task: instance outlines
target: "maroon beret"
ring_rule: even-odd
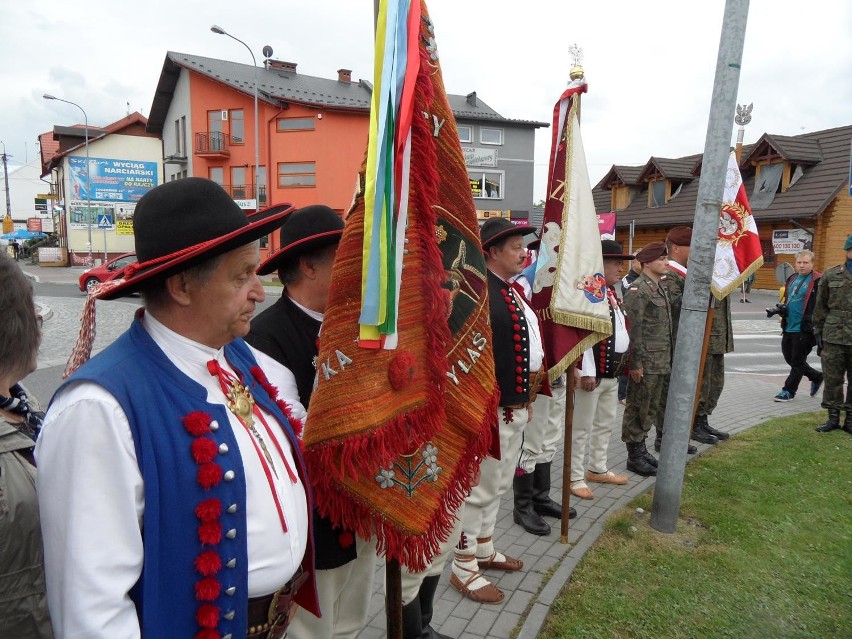
[[[642,264],[651,262],[667,254],[667,250],[664,242],[658,242],[652,242],[647,245],[636,254],[635,259],[639,261]]]
[[[691,227],[685,226],[675,226],[667,234],[666,239],[672,244],[680,246],[690,246],[691,243],[692,231]]]

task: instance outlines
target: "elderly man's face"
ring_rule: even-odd
[[[259,264],[259,253],[256,242],[227,252],[207,283],[194,285],[190,291],[190,307],[197,322],[196,327],[201,338],[197,341],[214,348],[220,348],[237,337],[244,337],[249,331],[251,318],[255,310],[256,303],[261,302],[266,298],[261,282],[255,272]]]
[[[489,255],[488,266],[494,273],[507,280],[521,273],[523,269],[527,254],[523,244],[523,239],[521,235],[512,235],[498,246],[489,248]]]
[[[618,259],[610,259],[604,258],[603,262],[604,268],[604,274],[607,286],[615,286],[621,279],[623,274],[624,260]]]

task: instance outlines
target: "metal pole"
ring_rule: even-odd
[[[254,128],[255,150],[254,192],[256,203],[256,209],[260,209],[259,202],[259,179],[260,175],[259,162],[259,131],[258,108],[258,70],[255,56],[251,48],[243,41],[229,33],[217,25],[213,25],[210,30],[216,34],[225,35],[245,46],[252,58],[254,70]]]
[[[54,96],[50,94],[44,94],[43,98],[49,100],[54,100],[70,104],[80,109],[84,116],[84,123],[85,129],[84,133],[86,160],[86,189],[87,211],[88,249],[88,266],[93,266],[92,247],[91,193],[90,182],[90,173],[91,169],[90,165],[89,148],[88,121],[87,115],[84,109],[77,103]],[[107,257],[106,236],[106,230],[104,230],[104,256],[105,262]]]
[[[10,191],[7,164],[7,157],[5,143],[1,140],[0,142],[3,146],[2,160],[3,164],[4,180],[5,194],[6,212],[6,216],[11,219]]]
[[[675,533],[682,491],[692,411],[696,388],[715,253],[715,248],[733,125],[731,116],[735,108],[749,4],[749,0],[727,0],[723,21],[694,222],[688,275],[686,281],[665,417],[666,435],[663,439],[651,516],[651,526],[660,532]]]

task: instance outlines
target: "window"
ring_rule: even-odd
[[[303,163],[278,163],[278,183],[279,187],[311,186],[316,186],[316,175],[315,162],[307,162]]]
[[[182,141],[180,127],[180,119],[176,119],[174,122],[175,128],[175,156],[182,156]]]
[[[265,166],[261,166],[258,171],[257,180],[257,190],[256,195],[258,202],[258,207],[267,205],[267,172]]]
[[[459,125],[458,128],[459,140],[463,143],[472,143],[473,140],[472,135],[472,127],[465,125]]]
[[[782,172],[784,167],[784,163],[775,163],[773,164],[765,164],[758,167],[758,172],[755,179],[754,188],[753,192],[749,198],[750,206],[752,210],[759,210],[769,208],[773,201],[780,184]]]
[[[300,118],[282,118],[277,120],[277,130],[281,132],[308,130],[315,130],[315,121],[313,117],[302,117]]]
[[[499,145],[503,144],[503,129],[484,128],[480,128],[480,141],[482,144]]]
[[[230,121],[231,139],[231,144],[245,144],[245,138],[244,113],[242,109],[230,110],[229,117]]]
[[[246,198],[246,193],[245,185],[246,183],[246,168],[241,166],[237,167],[231,167],[231,196],[234,198]]]
[[[184,156],[187,155],[186,138],[186,116],[181,116],[180,121],[180,129],[178,138],[179,142],[179,150],[178,155]]]
[[[664,180],[659,180],[649,183],[649,207],[654,208],[664,206],[666,203],[666,186],[667,182]]]
[[[225,139],[222,130],[222,110],[215,110],[208,112],[209,151],[221,151],[225,149]]]
[[[504,198],[503,187],[504,174],[502,171],[498,172],[469,172],[470,181],[473,198],[492,199],[500,199]]]
[[[209,167],[209,179],[214,182],[220,185],[224,185],[224,171],[223,167]]]

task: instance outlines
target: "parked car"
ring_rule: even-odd
[[[101,265],[88,269],[82,273],[79,279],[79,287],[81,291],[87,292],[95,285],[102,282],[113,279],[121,279],[125,268],[131,264],[136,262],[137,258],[135,252],[129,252],[112,259]]]

